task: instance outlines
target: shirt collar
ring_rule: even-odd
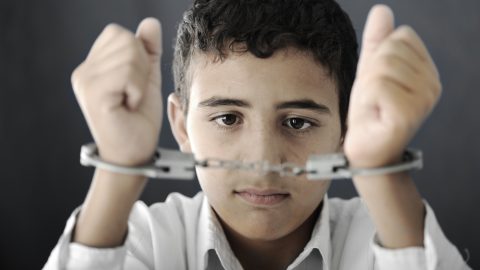
[[[208,264],[210,251],[214,251],[223,266],[224,269],[242,269],[241,265],[233,253],[227,240],[221,225],[209,204],[206,196],[204,196],[202,203],[201,211],[199,220],[197,250],[197,257],[199,260],[200,269],[206,269]],[[331,252],[329,207],[327,194],[325,194],[321,211],[313,229],[311,238],[300,255],[294,261],[287,269],[293,269],[309,257],[316,248],[320,253],[324,262],[323,269],[330,269]]]
[[[330,269],[331,253],[330,226],[330,211],[329,206],[328,195],[324,194],[323,203],[321,211],[319,216],[314,227],[310,241],[307,244],[302,252],[295,260],[290,266],[289,269],[292,269],[308,258],[315,249],[319,251],[322,257],[323,264],[323,268],[319,268],[325,270]]]
[[[222,269],[242,269],[241,265],[231,249],[222,227],[211,207],[206,196],[204,196],[201,208],[198,231],[199,233],[199,239],[197,253],[198,251],[197,258],[199,258],[199,269],[206,269],[209,262],[209,255],[213,253],[208,251],[213,251],[224,268]]]

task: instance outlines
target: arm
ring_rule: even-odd
[[[365,168],[386,166],[399,161],[402,154],[411,139],[437,103],[441,92],[441,85],[437,70],[423,42],[411,28],[404,26],[394,29],[393,24],[393,14],[390,9],[384,6],[375,6],[370,13],[365,27],[356,80],[352,89],[348,121],[349,130],[346,135],[344,149],[353,167]],[[406,173],[370,177],[357,177],[353,179],[356,188],[368,209],[377,231],[378,241],[382,244],[373,246],[377,265],[383,269],[469,269],[456,248],[444,236],[431,210],[425,206],[410,176]]]
[[[410,176],[404,173],[398,174],[370,177],[355,177],[354,182],[357,190],[369,210],[370,215],[375,225],[379,239],[383,246],[387,248],[402,248],[415,246],[419,247],[423,246],[425,209],[421,198]]]
[[[150,159],[156,148],[162,120],[162,109],[160,87],[161,80],[160,75],[161,36],[159,22],[153,19],[146,19],[139,25],[136,35],[117,25],[108,25],[94,43],[86,59],[72,74],[72,82],[75,94],[93,136],[98,146],[100,155],[104,160],[124,166],[133,166],[143,164]],[[72,241],[92,247],[113,247],[122,245],[126,234],[128,218],[134,203],[140,195],[146,182],[144,177],[121,175],[97,169],[89,191],[77,221]]]
[[[95,247],[111,247],[120,246],[123,244],[127,230],[127,222],[134,203],[140,195],[147,180],[143,177],[117,174],[97,169],[87,196],[83,204],[82,209],[78,217],[72,241],[88,246]]]
[[[411,28],[404,26],[394,29],[393,22],[393,14],[390,9],[384,6],[376,6],[371,11],[364,30],[363,43],[357,71],[357,77],[352,90],[348,122],[349,130],[346,135],[344,149],[353,167],[365,168],[386,166],[397,162],[411,139],[435,105],[440,95],[441,87],[437,70],[424,44]],[[354,184],[367,207],[377,230],[377,234],[382,245],[391,249],[424,245],[423,240],[425,208],[413,181],[407,173],[369,177],[354,177]]]

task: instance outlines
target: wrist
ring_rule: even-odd
[[[385,248],[402,248],[414,246],[423,246],[424,219],[425,211],[422,199],[414,183],[409,174],[404,172],[386,175],[372,176],[358,176],[353,179],[356,190],[367,208],[376,228],[380,242]]]
[[[349,162],[350,167],[354,168],[363,169],[377,168],[386,167],[397,164],[401,163],[403,160],[403,148],[402,151],[396,151],[395,154],[387,154],[389,155],[381,154],[357,154],[353,155],[347,153],[347,157]]]
[[[135,201],[140,195],[148,180],[147,177],[140,175],[131,175],[118,173],[98,168],[95,171],[95,175],[92,184],[92,188],[96,188],[101,189],[101,192],[107,192],[112,195],[117,194],[124,199],[130,198]]]
[[[118,174],[97,169],[89,191],[78,218],[72,241],[86,245],[96,247],[113,247],[122,245],[127,231],[128,218],[135,202],[140,195],[147,181],[146,177]]]

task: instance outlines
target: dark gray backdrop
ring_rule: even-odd
[[[164,98],[173,89],[170,68],[173,39],[178,21],[191,0],[111,0],[55,1],[1,0],[0,5],[0,216],[0,269],[38,269],[43,265],[57,240],[71,211],[82,202],[90,182],[93,170],[81,167],[78,162],[80,145],[92,139],[74,97],[69,80],[71,71],[82,61],[95,38],[108,22],[117,22],[133,30],[143,17],[152,16],[160,18],[163,24],[165,52],[162,65]],[[477,83],[480,41],[480,2],[476,0],[451,1],[441,0],[408,1],[392,0],[385,2],[391,5],[396,13],[397,23],[411,24],[424,39],[439,67],[444,87],[444,94],[436,110],[413,141],[412,145],[422,149],[425,155],[425,169],[414,176],[422,194],[434,208],[446,234],[465,256],[471,255],[469,263],[474,268],[480,267],[480,232],[480,219],[478,214],[480,178],[478,168],[480,164],[480,121],[477,117],[480,95]],[[173,190],[192,196],[200,189],[196,181],[184,182],[152,180],[141,198],[150,203],[163,200]],[[351,16],[360,37],[368,10],[375,1],[365,0],[344,0],[340,2]],[[350,181],[333,184],[329,194],[346,198],[356,195]],[[176,146],[165,120],[160,145],[172,148]]]

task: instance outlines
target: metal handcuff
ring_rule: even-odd
[[[402,160],[400,163],[384,167],[363,169],[349,167],[348,161],[345,155],[341,153],[314,155],[310,156],[305,167],[291,163],[271,164],[267,161],[262,161],[250,162],[235,160],[211,159],[196,160],[193,154],[189,154],[174,150],[158,148],[151,162],[142,166],[132,167],[122,166],[106,162],[99,157],[97,147],[95,143],[89,143],[81,146],[80,163],[84,166],[91,166],[122,174],[141,175],[151,178],[189,180],[194,178],[195,171],[195,167],[250,171],[262,174],[275,173],[282,177],[287,176],[298,176],[306,174],[308,180],[326,180],[347,179],[357,176],[366,176],[390,174],[410,170],[420,170],[423,166],[422,151],[408,148],[403,154]]]

